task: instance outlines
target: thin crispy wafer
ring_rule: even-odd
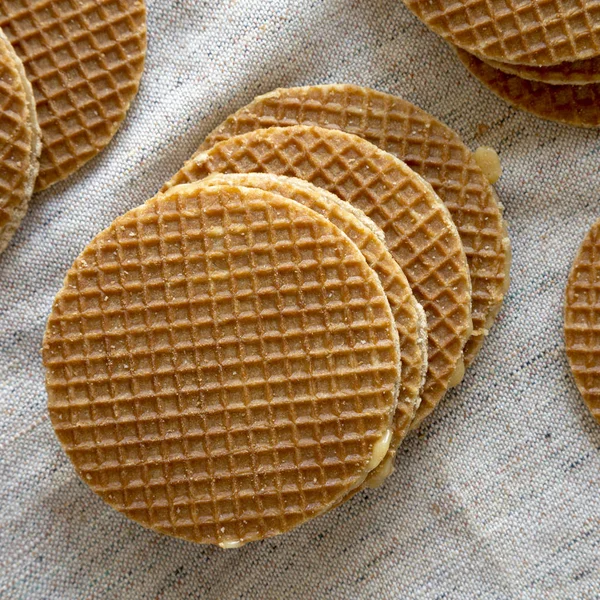
[[[565,342],[568,359],[578,388],[587,406],[595,420],[600,423],[600,296],[599,292],[600,286],[600,220],[598,220],[587,234],[574,261],[566,287],[565,310]]]
[[[507,74],[491,67],[476,57],[457,48],[457,53],[460,59],[470,72],[487,87],[514,107],[531,113],[542,118],[580,127],[593,128],[600,126],[600,84],[578,85],[554,85],[533,81],[529,81],[516,76]]]
[[[400,352],[395,322],[380,281],[351,240],[325,218],[296,202],[261,190],[191,184],[174,189],[123,215],[92,241],[75,262],[55,300],[47,326],[43,350],[50,417],[56,433],[82,478],[109,504],[149,528],[194,541],[231,547],[283,533],[333,506],[365,478],[387,452],[400,381]]]
[[[208,136],[196,154],[229,137],[262,128],[302,124],[333,128],[357,135],[398,157],[430,183],[448,209],[457,228],[467,256],[471,280],[473,332],[464,349],[465,365],[472,364],[500,308],[509,284],[510,244],[500,205],[492,187],[475,161],[471,153],[455,132],[421,109],[398,97],[358,86],[342,84],[282,89],[261,96],[229,117]]]
[[[38,172],[40,147],[40,134],[31,85],[27,79],[21,61],[0,28],[0,253],[5,249],[25,215]]]
[[[570,62],[564,62],[556,65],[541,67],[511,64],[489,59],[482,59],[490,66],[511,75],[515,75],[524,79],[556,85],[583,85],[600,82],[600,57]]]
[[[275,193],[294,200],[323,215],[349,237],[359,249],[382,283],[398,329],[402,361],[402,379],[391,442],[385,461],[368,475],[365,484],[371,486],[382,481],[390,472],[397,449],[408,432],[419,405],[427,367],[427,329],[424,311],[415,299],[403,271],[392,257],[385,244],[382,232],[360,211],[332,194],[303,180],[261,173],[216,174],[202,180],[203,185],[232,185],[256,188]],[[383,240],[374,232],[376,228]]]
[[[600,0],[403,0],[407,7],[431,29],[450,43],[480,56],[509,63],[537,66],[550,65],[600,56]]]
[[[426,182],[400,160],[359,137],[344,132],[309,126],[294,126],[254,131],[219,142],[209,150],[189,160],[164,188],[200,179],[212,173],[263,172],[302,178],[329,191],[363,211],[384,231],[388,248],[405,273],[417,300],[426,312],[428,327],[428,370],[420,406],[412,426],[417,426],[436,406],[450,385],[459,381],[464,371],[462,350],[472,330],[471,315],[471,288],[467,263],[460,237],[447,209]]]
[[[85,0],[53,2],[45,0],[0,0],[0,24],[23,62],[35,95],[43,145],[36,190],[42,190],[72,173],[98,153],[112,139],[137,91],[143,68],[146,46],[145,4],[143,0]]]

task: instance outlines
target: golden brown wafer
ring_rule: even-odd
[[[405,275],[386,247],[382,232],[360,211],[327,191],[299,179],[260,173],[216,174],[202,180],[203,185],[232,185],[262,189],[294,200],[323,215],[348,236],[361,252],[381,281],[397,325],[402,359],[402,382],[395,415],[393,434],[385,461],[368,475],[364,485],[372,486],[382,481],[392,470],[396,450],[408,432],[419,405],[427,367],[427,326],[424,311],[415,299]],[[374,233],[375,228],[381,234],[382,240]]]
[[[600,56],[600,2],[596,0],[469,0],[403,0],[407,7],[432,30],[449,42],[469,52],[483,57],[510,63],[537,66],[550,65]]]
[[[515,75],[524,79],[546,83],[554,85],[584,85],[594,83],[600,83],[600,57],[570,62],[565,62],[550,66],[540,67],[505,63],[489,59],[481,59],[493,68],[497,69],[511,75]]]
[[[471,332],[471,288],[467,263],[460,237],[447,209],[424,180],[397,158],[361,138],[340,131],[308,126],[294,126],[254,131],[225,140],[187,162],[165,187],[198,180],[212,173],[263,172],[302,178],[329,191],[363,211],[384,231],[388,248],[405,273],[417,300],[425,310],[428,324],[428,371],[419,409],[412,426],[418,426],[439,402],[450,385],[459,381],[463,371],[462,349]]]
[[[45,333],[43,353],[50,415],[55,431],[82,478],[110,505],[149,528],[189,540],[230,547],[282,533],[328,509],[362,481],[387,452],[400,381],[400,352],[394,319],[380,281],[350,239],[326,219],[299,203],[262,190],[192,184],[178,187],[123,215],[92,241],[75,262],[55,300]]]
[[[5,249],[25,215],[38,172],[40,147],[40,134],[31,85],[27,79],[21,61],[0,28],[0,253]]]
[[[209,135],[196,154],[206,150],[219,141],[253,130],[275,126],[314,125],[342,130],[359,136],[396,156],[430,183],[449,210],[461,238],[468,260],[471,279],[473,332],[464,349],[465,365],[472,364],[500,308],[509,283],[510,245],[500,205],[492,187],[467,148],[456,133],[426,112],[398,97],[358,86],[343,84],[281,89],[261,96],[229,117]]]
[[[470,72],[488,88],[515,108],[529,112],[541,118],[580,127],[593,128],[600,126],[600,84],[580,85],[552,85],[534,81],[529,81],[516,76],[507,74],[491,67],[476,57],[457,48],[457,53],[460,59]]]
[[[600,423],[600,295],[598,291],[600,287],[600,220],[598,220],[586,235],[573,264],[566,288],[565,309],[565,341],[567,356],[578,388],[587,406],[595,420]]]
[[[112,139],[137,91],[143,68],[146,46],[145,4],[143,0],[78,0],[74,2],[50,2],[46,0],[1,0],[0,5],[0,24],[23,62],[35,95],[43,145],[36,190],[42,190],[72,173],[98,153]]]

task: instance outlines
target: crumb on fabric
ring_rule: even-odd
[[[477,135],[481,136],[488,132],[490,128],[487,124],[481,123],[479,123],[477,127]]]

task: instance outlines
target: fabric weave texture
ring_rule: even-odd
[[[399,0],[148,0],[148,54],[140,91],[117,135],[105,150],[74,175],[34,197],[22,225],[0,259],[0,599],[261,599],[297,598],[600,599],[600,431],[579,396],[567,364],[562,328],[564,291],[570,266],[587,230],[600,215],[599,133],[546,122],[511,108],[470,76],[447,45],[418,21]],[[199,546],[149,532],[113,510],[80,481],[54,435],[47,414],[44,375],[39,351],[49,310],[68,268],[87,243],[116,217],[151,197],[189,158],[209,131],[255,96],[276,88],[329,82],[350,82],[397,94],[427,110],[457,131],[472,150],[483,144],[497,148],[505,171],[496,188],[504,205],[513,247],[512,284],[503,308],[475,363],[418,431],[409,435],[399,449],[395,471],[381,489],[362,491],[346,504],[286,535],[233,550]]]

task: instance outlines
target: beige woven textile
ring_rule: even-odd
[[[596,599],[600,588],[600,431],[576,389],[563,348],[563,300],[570,266],[587,231],[600,215],[600,133],[543,121],[509,106],[469,75],[448,45],[416,19],[399,0],[148,0],[148,53],[140,90],[118,132],[105,150],[70,177],[33,197],[26,217],[0,261],[0,598],[14,600],[206,599],[210,600],[337,599]],[[118,216],[149,198],[179,169],[213,128],[256,96],[282,86],[351,82],[399,95],[436,116],[459,133],[469,149],[485,144],[497,148],[505,171],[495,187],[504,206],[513,248],[512,284],[500,314],[462,384],[449,392],[419,431],[410,434],[399,448],[395,471],[382,488],[361,492],[342,506],[286,535],[235,550],[202,547],[147,531],[110,508],[79,479],[54,435],[47,414],[40,346],[48,314],[66,272],[83,248]]]

